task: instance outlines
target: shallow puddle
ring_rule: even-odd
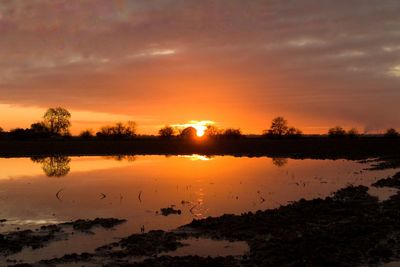
[[[20,229],[34,229],[40,226],[80,219],[93,219],[97,217],[127,219],[127,222],[111,230],[97,229],[94,235],[75,234],[66,241],[51,242],[47,247],[37,250],[25,250],[12,258],[33,261],[61,256],[67,253],[89,252],[100,246],[135,233],[157,229],[171,230],[197,219],[226,214],[240,214],[246,212],[275,208],[303,198],[310,199],[329,196],[332,192],[352,184],[369,186],[378,179],[392,175],[398,171],[392,170],[365,171],[371,163],[341,160],[307,160],[263,157],[256,158],[224,156],[212,157],[193,155],[185,156],[62,157],[33,159],[27,158],[0,158],[0,219],[8,220],[0,224],[0,233]],[[180,249],[174,253],[186,253],[203,248],[205,254],[222,255],[227,251],[232,254],[237,247],[205,240],[192,240],[189,246]],[[382,201],[395,192],[391,189],[371,189],[371,194],[379,196]],[[164,217],[160,209],[170,207],[181,212]],[[207,246],[201,242],[210,242]],[[242,246],[238,251],[243,252]]]
[[[161,255],[178,256],[182,256],[195,255],[203,257],[207,257],[230,256],[241,256],[249,252],[249,247],[247,243],[239,241],[232,242],[224,240],[216,240],[204,238],[192,238],[180,241],[186,246],[179,248],[175,251],[170,252],[161,254]]]

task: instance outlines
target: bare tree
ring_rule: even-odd
[[[175,129],[173,127],[169,126],[166,126],[162,128],[159,131],[159,133],[160,137],[165,138],[169,138],[173,137],[175,133]]]
[[[121,122],[116,123],[114,126],[106,126],[102,127],[98,133],[96,134],[98,137],[109,138],[120,139],[127,138],[131,138],[135,136],[136,134],[136,129],[137,125],[134,121],[130,121],[126,123],[125,124]]]

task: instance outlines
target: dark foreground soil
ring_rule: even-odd
[[[205,139],[191,140],[148,138],[138,138],[130,140],[100,140],[96,139],[90,140],[75,139],[61,140],[42,140],[24,141],[0,140],[0,157],[26,157],[59,155],[72,156],[97,155],[168,155],[191,154],[214,155],[259,156],[301,158],[346,159],[361,159],[386,156],[399,156],[400,146],[400,139],[390,139],[379,137],[368,137],[335,139],[324,137],[306,137],[298,139],[277,139],[255,138],[227,139]]]
[[[368,194],[368,188],[364,186],[351,186],[340,190],[325,199],[303,200],[276,209],[238,215],[224,215],[220,217],[197,220],[172,232],[152,231],[142,234],[135,234],[99,248],[93,253],[71,254],[59,258],[41,261],[31,265],[9,265],[13,266],[53,266],[71,263],[80,266],[87,264],[102,266],[378,266],[383,263],[398,260],[400,256],[400,193],[382,202]],[[158,254],[164,252],[173,251],[185,245],[181,242],[190,237],[209,237],[220,240],[247,241],[251,251],[239,257],[201,257],[195,256],[175,257]],[[398,187],[400,183],[400,174],[377,181],[374,186],[391,186]],[[47,226],[36,234],[42,236],[42,232],[58,236],[59,226]],[[4,243],[8,236],[1,236],[0,249],[3,253],[12,253],[17,250],[5,249]],[[113,223],[123,222],[110,218],[104,225],[99,219],[94,225],[111,227]],[[31,246],[31,238],[15,239],[20,241],[19,247]],[[51,238],[44,234],[44,239],[37,242],[44,246]],[[72,225],[86,225],[78,221]],[[83,221],[90,225],[90,221]],[[86,226],[82,230],[87,230]],[[37,241],[32,242],[36,245]]]
[[[109,229],[126,221],[113,218],[97,218],[93,220],[80,220],[54,225],[43,226],[38,229],[32,230],[23,230],[0,234],[0,256],[8,256],[19,252],[26,248],[38,249],[45,246],[52,241],[66,240],[69,234],[65,231],[69,226],[75,231],[87,233],[92,233],[91,230],[96,227],[102,227],[106,229]]]

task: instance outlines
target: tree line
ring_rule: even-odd
[[[71,122],[71,114],[67,109],[60,107],[50,108],[44,113],[41,121],[31,124],[30,128],[15,128],[6,133],[0,126],[0,137],[8,137],[12,139],[58,138],[59,139],[72,137],[70,132]],[[131,120],[125,123],[119,122],[113,125],[101,127],[96,133],[90,129],[82,131],[78,136],[82,139],[90,139],[94,138],[103,139],[131,139],[137,137],[137,124]],[[263,131],[262,137],[275,139],[280,138],[300,138],[304,135],[301,130],[295,127],[289,125],[287,120],[280,116],[273,119],[269,129]],[[161,128],[158,132],[159,137],[165,139],[179,138],[182,139],[193,139],[197,137],[197,130],[193,127],[180,128],[168,125]],[[208,138],[223,139],[235,139],[245,137],[239,128],[233,128],[221,129],[213,125],[207,125],[203,135]],[[352,128],[347,131],[339,125],[329,129],[327,135],[332,138],[356,138],[362,135],[356,128]],[[396,129],[392,128],[385,131],[384,137],[389,138],[399,138],[400,134]]]

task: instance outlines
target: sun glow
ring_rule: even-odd
[[[200,137],[204,136],[205,132],[205,130],[208,128],[205,126],[199,125],[197,126],[193,126],[196,130],[196,134],[199,138]]]
[[[185,124],[177,124],[171,125],[175,127],[182,128],[193,127],[196,131],[196,133],[197,137],[201,137],[204,136],[206,130],[209,125],[213,125],[215,124],[214,122],[209,120],[205,120],[201,121],[192,120]]]

